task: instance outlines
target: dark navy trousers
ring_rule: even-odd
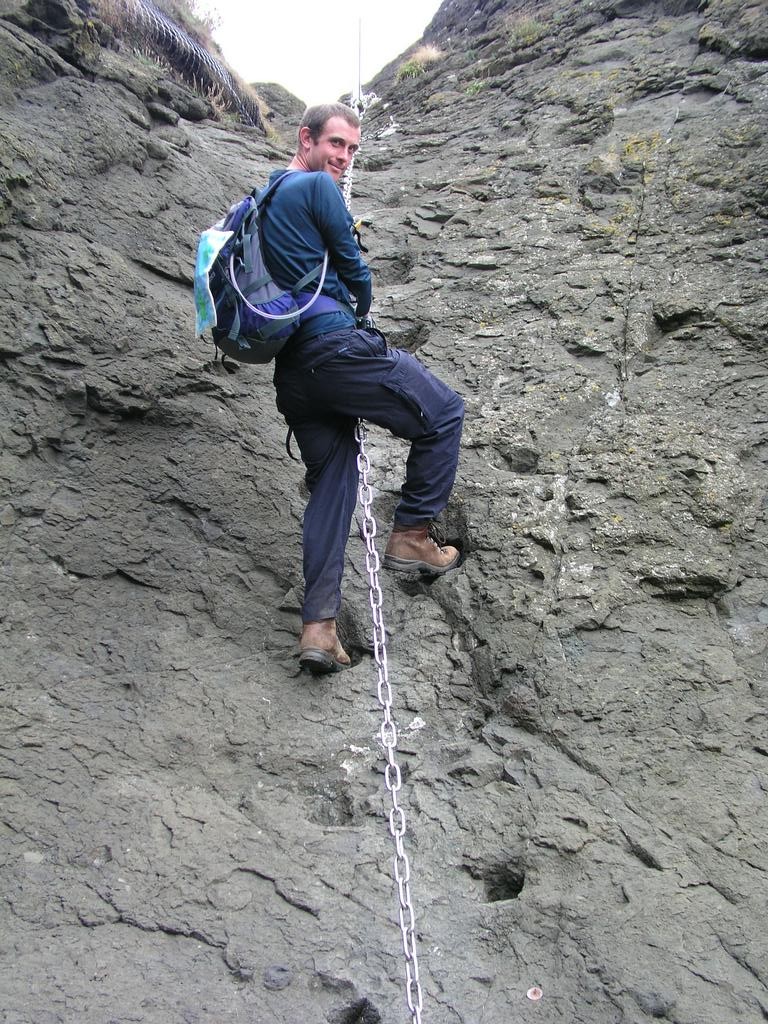
[[[349,328],[292,345],[278,356],[274,377],[278,408],[292,429],[306,468],[306,481],[310,494],[303,525],[303,561],[305,592],[302,616],[304,622],[336,618],[340,607],[345,550],[357,498],[358,485],[356,423],[361,418],[381,426],[411,443],[400,500],[395,511],[395,522],[406,527],[428,524],[445,508],[455,479],[464,412],[464,400],[406,351],[389,348],[381,332]]]

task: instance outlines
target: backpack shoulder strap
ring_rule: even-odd
[[[251,194],[253,197],[259,210],[265,207],[270,200],[281,183],[285,180],[287,176],[293,172],[286,170],[272,182],[262,189],[254,189]]]

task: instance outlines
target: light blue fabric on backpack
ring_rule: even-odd
[[[209,286],[209,273],[217,256],[225,244],[233,235],[233,231],[224,231],[214,227],[201,233],[198,244],[194,277],[194,296],[196,315],[196,334],[201,335],[208,329],[217,326],[217,317],[214,299]]]

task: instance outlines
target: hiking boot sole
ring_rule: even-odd
[[[299,653],[299,665],[302,670],[308,671],[313,675],[322,675],[340,671],[350,666],[338,661],[330,652],[317,648],[306,648]]]
[[[386,568],[397,571],[436,576],[444,574],[457,567],[462,553],[458,552],[453,560],[445,566],[436,566],[428,562],[416,559],[405,559],[390,555],[384,554],[383,564]]]

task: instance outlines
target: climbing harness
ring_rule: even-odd
[[[373,493],[369,481],[370,461],[366,451],[367,430],[363,421],[359,420],[356,427],[356,436],[359,447],[357,462],[359,477],[358,497],[363,511],[362,534],[366,544],[366,567],[369,583],[369,599],[372,613],[374,657],[377,670],[377,696],[384,715],[379,732],[379,739],[386,753],[385,784],[391,798],[391,809],[389,813],[389,830],[394,842],[393,876],[397,886],[399,902],[399,918],[405,962],[407,1002],[414,1024],[421,1024],[422,996],[416,946],[415,918],[410,889],[410,862],[404,846],[407,819],[398,799],[402,783],[402,775],[396,759],[397,731],[392,715],[392,690],[389,682],[386,637],[382,608],[383,597],[379,579],[380,562],[375,543],[377,526],[372,510]]]

